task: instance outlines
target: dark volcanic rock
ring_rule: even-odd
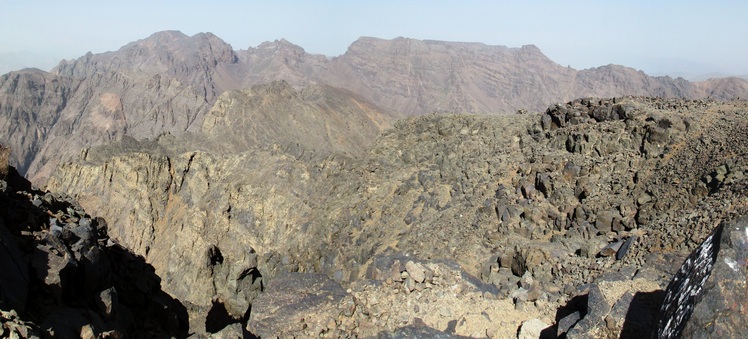
[[[454,335],[432,328],[425,326],[406,326],[390,332],[382,332],[377,335],[377,339],[414,339],[423,338],[446,339],[451,339],[468,338],[463,336]]]
[[[745,321],[748,317],[748,288],[745,283],[748,278],[748,269],[746,265],[748,258],[748,217],[719,227],[724,227],[720,239],[713,239],[720,242],[718,255],[712,258],[714,264],[710,276],[705,280],[699,280],[693,283],[702,283],[700,295],[688,298],[688,303],[695,303],[690,318],[683,328],[682,337],[701,338],[711,337],[734,338],[744,338],[748,336],[748,325]],[[720,235],[715,232],[715,237]]]
[[[16,242],[16,240],[5,225],[2,218],[0,218],[0,252],[3,260],[0,260],[0,307],[7,310],[12,309],[19,311],[24,311],[29,287],[29,275],[27,262],[24,260]]]
[[[660,338],[676,338],[680,337],[704,289],[705,284],[710,277],[713,267],[719,256],[724,227],[721,223],[704,241],[699,247],[694,250],[684,262],[679,270],[668,285],[660,313],[656,336]],[[716,301],[714,296],[710,301]]]

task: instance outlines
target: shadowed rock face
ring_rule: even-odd
[[[156,137],[163,133],[180,134],[200,131],[205,116],[224,92],[284,80],[297,90],[312,84],[333,86],[352,93],[363,107],[373,105],[394,113],[396,117],[440,113],[508,114],[521,109],[542,110],[550,103],[590,96],[646,95],[697,98],[729,99],[748,96],[748,82],[735,78],[694,83],[667,77],[653,77],[626,67],[613,65],[579,71],[556,64],[531,45],[515,48],[471,43],[428,41],[400,38],[390,40],[362,38],[354,42],[345,54],[334,58],[310,54],[285,40],[264,43],[256,47],[237,51],[213,34],[201,33],[190,37],[176,31],[165,31],[126,45],[116,51],[82,56],[75,60],[63,61],[50,73],[33,70],[12,72],[0,78],[0,141],[15,149],[12,164],[35,183],[42,185],[60,161],[68,161],[77,156],[82,148],[117,140],[127,135],[138,139]],[[372,126],[357,126],[356,130],[370,131]]]
[[[261,290],[277,277],[293,272],[324,274],[347,290],[362,281],[379,279],[393,288],[368,291],[395,301],[394,294],[409,290],[398,303],[423,303],[425,271],[402,268],[375,269],[379,257],[401,252],[414,256],[410,261],[444,259],[455,260],[465,272],[497,287],[496,297],[509,309],[529,312],[546,324],[559,324],[568,314],[556,311],[570,300],[593,292],[594,317],[567,318],[564,327],[568,333],[652,333],[653,323],[634,314],[657,314],[663,290],[685,256],[711,232],[711,224],[746,212],[745,176],[748,165],[742,157],[717,157],[713,154],[745,154],[746,102],[736,101],[727,103],[653,98],[619,98],[615,99],[583,99],[549,107],[544,113],[504,116],[432,115],[401,120],[366,147],[364,153],[344,155],[306,149],[323,157],[301,156],[293,147],[226,149],[204,135],[175,136],[165,135],[155,140],[128,140],[87,150],[78,161],[63,165],[50,181],[48,188],[74,196],[85,208],[108,218],[111,237],[146,258],[162,279],[165,290],[188,306],[194,330],[206,322],[197,319],[219,303],[231,321],[244,322]],[[467,311],[426,319],[418,307],[393,314],[392,323],[351,322],[347,330],[374,333],[416,323],[416,318],[443,332],[454,319],[453,334],[471,336],[486,317]],[[514,334],[520,323],[491,323],[481,330],[511,329]],[[276,92],[295,100],[304,93],[277,85]],[[229,129],[241,123],[223,123],[226,138],[241,136]],[[249,103],[260,89],[236,94]],[[456,293],[455,302],[463,302],[478,295]],[[600,250],[617,243],[620,247],[612,254]]]
[[[5,335],[23,337],[45,336],[60,337],[187,337],[188,317],[186,307],[161,290],[160,279],[143,259],[112,241],[107,234],[107,225],[103,219],[92,217],[71,200],[51,193],[32,191],[16,183],[23,181],[13,169],[10,176],[0,181],[0,253],[3,259],[0,265],[0,327]]]
[[[0,142],[13,148],[10,164],[15,167],[23,174],[27,173],[35,157],[52,137],[54,126],[60,118],[61,114],[76,91],[81,81],[72,77],[58,76],[38,70],[28,70],[26,71],[13,72],[0,76],[0,130],[2,135]]]

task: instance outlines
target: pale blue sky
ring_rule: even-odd
[[[304,48],[307,52],[335,56],[344,53],[350,43],[362,35],[386,38],[403,37],[453,41],[473,41],[512,47],[534,44],[557,63],[580,69],[615,63],[640,69],[650,74],[693,75],[716,72],[734,75],[748,75],[748,1],[400,1],[230,1],[34,1],[0,0],[0,57],[12,54],[26,56],[26,62],[46,70],[54,64],[40,65],[37,59],[52,60],[78,57],[89,51],[95,53],[116,50],[126,43],[144,38],[157,31],[175,29],[190,35],[200,32],[212,32],[238,49],[258,46],[261,42],[284,38]]]

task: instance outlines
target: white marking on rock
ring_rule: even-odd
[[[738,273],[739,269],[738,263],[731,258],[727,257],[725,257],[724,259],[725,263],[734,271]],[[748,231],[748,228],[747,229]]]

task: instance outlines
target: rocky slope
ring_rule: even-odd
[[[187,311],[181,303],[162,291],[160,278],[154,274],[154,269],[141,258],[110,239],[107,233],[107,224],[103,219],[91,216],[72,200],[63,196],[31,190],[29,182],[22,178],[13,167],[7,172],[7,149],[1,149],[0,156],[0,253],[3,259],[0,264],[0,336],[14,338],[38,338],[43,337],[76,338],[167,337],[174,336],[183,337],[187,335]]]
[[[307,152],[325,156],[331,153],[348,154],[360,154],[384,130],[389,128],[398,115],[380,108],[350,92],[325,85],[315,85],[304,87],[297,91],[285,81],[278,81],[265,85],[257,85],[245,90],[232,91],[224,93],[204,118],[200,132],[206,137],[208,142],[228,152],[234,153],[254,148],[294,148],[299,156]]]
[[[585,99],[552,106],[543,113],[505,116],[433,115],[403,119],[357,155],[321,152],[325,157],[302,157],[292,148],[253,148],[231,152],[213,143],[191,144],[201,136],[164,135],[154,140],[130,140],[85,150],[78,161],[62,165],[49,182],[49,189],[66,193],[109,222],[109,236],[145,259],[162,279],[164,290],[187,306],[190,332],[206,333],[206,315],[221,311],[225,324],[240,323],[255,334],[337,335],[399,335],[409,333],[502,337],[518,331],[601,336],[652,332],[663,290],[680,262],[720,222],[748,212],[745,194],[747,109],[746,101],[721,102],[629,97],[613,99]],[[224,135],[232,141],[231,127],[242,124],[228,123]],[[310,308],[327,317],[308,317]],[[301,318],[308,325],[297,327]]]
[[[124,46],[117,51],[86,55],[75,60],[63,61],[50,73],[28,70],[5,74],[0,81],[0,141],[14,148],[13,164],[35,183],[42,185],[60,160],[68,161],[76,156],[82,148],[121,139],[124,135],[136,138],[153,138],[163,133],[179,134],[200,131],[205,116],[222,93],[280,80],[286,81],[297,90],[313,84],[322,84],[344,89],[358,102],[376,106],[401,116],[441,113],[506,114],[522,109],[540,111],[551,102],[567,101],[577,97],[635,95],[729,99],[748,96],[748,82],[735,78],[694,83],[666,77],[653,77],[626,67],[612,65],[579,71],[556,64],[531,45],[515,48],[471,43],[424,41],[402,38],[390,40],[362,38],[353,43],[345,54],[332,58],[311,54],[285,40],[264,43],[257,47],[237,51],[211,33],[201,33],[190,37],[175,31],[164,31]]]
[[[60,160],[77,156],[82,147],[119,139],[124,135],[140,138],[152,137],[164,132],[183,133],[196,121],[202,122],[202,116],[209,110],[219,94],[229,88],[237,88],[227,80],[218,81],[238,59],[230,46],[211,34],[200,34],[190,37],[178,32],[163,32],[127,45],[119,50],[95,55],[90,53],[76,60],[62,62],[50,73],[35,71],[13,72],[3,76],[3,112],[2,117],[6,122],[2,141],[14,148],[14,156],[24,161],[13,165],[25,165],[21,168],[34,182],[43,182]],[[46,117],[39,133],[32,129],[18,130],[15,126],[42,119],[22,119],[10,113],[19,111],[34,117]],[[44,91],[46,83],[56,84],[55,88]],[[24,79],[22,88],[18,88],[16,79]]]

